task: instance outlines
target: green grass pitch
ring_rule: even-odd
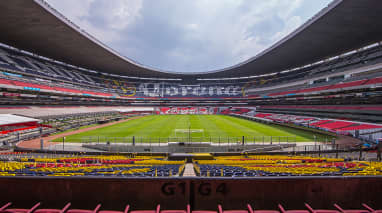
[[[229,116],[221,115],[152,115],[137,119],[77,134],[66,137],[66,142],[84,142],[84,138],[100,136],[102,142],[111,140],[113,142],[110,138],[116,137],[118,138],[135,136],[137,138],[141,137],[154,139],[161,138],[163,143],[166,139],[173,141],[177,140],[181,141],[190,136],[195,140],[201,142],[211,140],[216,143],[219,137],[223,140],[229,137],[241,140],[242,136],[247,137],[249,141],[260,141],[264,136],[268,142],[271,135],[273,141],[277,142],[279,137],[284,138],[289,137],[288,141],[292,140],[298,142],[307,142],[314,141],[314,134],[321,142],[328,136],[297,129],[275,125],[269,125]],[[200,132],[193,132],[189,134],[187,131],[189,128]],[[61,137],[53,141],[62,142]],[[121,138],[116,142],[123,142]],[[102,139],[105,137],[111,137],[108,139]]]

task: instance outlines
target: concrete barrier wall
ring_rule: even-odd
[[[90,178],[86,177],[72,178],[28,178],[24,177],[8,178],[0,178],[0,199],[4,202],[11,201],[19,207],[31,207],[35,202],[40,201],[47,207],[62,208],[66,202],[72,202],[74,208],[93,208],[98,203],[102,203],[104,209],[123,209],[126,204],[131,204],[133,209],[154,209],[156,204],[160,204],[165,209],[184,209],[188,202],[193,209],[216,210],[217,203],[224,204],[225,209],[244,209],[246,203],[251,203],[256,209],[274,209],[278,203],[282,203],[288,208],[304,209],[303,202],[308,202],[316,208],[330,208],[335,202],[347,208],[360,208],[361,203],[366,203],[376,208],[382,208],[382,178],[373,177],[351,178],[346,177],[322,178],[255,178],[251,179],[187,178],[144,178],[140,179],[102,178]]]
[[[297,145],[295,143],[283,144],[279,144],[275,142],[273,145],[267,144],[264,145],[260,144],[249,144],[243,145],[239,144],[231,145],[210,145],[212,144],[201,145],[196,143],[192,143],[185,145],[164,145],[160,146],[156,145],[153,146],[148,144],[146,145],[133,146],[129,144],[122,145],[116,144],[107,145],[105,144],[83,144],[82,147],[103,151],[110,152],[115,152],[146,153],[152,153],[150,152],[159,153],[213,153],[236,152],[241,152],[245,150],[253,150],[266,151],[279,150],[282,148],[294,147]]]

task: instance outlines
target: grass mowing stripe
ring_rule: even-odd
[[[272,127],[272,131],[276,134],[273,136],[296,136],[298,140],[299,139],[313,139],[313,136],[311,132],[303,131],[304,130],[295,129],[278,125],[267,125],[259,123],[257,123],[258,125],[258,129],[263,133],[268,133],[269,131],[269,127]],[[242,123],[243,122],[247,122],[248,125],[251,125],[255,122],[248,121],[241,119],[237,118],[233,118],[238,122]]]
[[[225,132],[228,136],[233,137],[241,136],[245,136],[243,129],[240,128],[241,126],[226,120],[225,118],[221,116],[217,116],[211,118],[215,125],[216,125],[217,129],[219,129]]]
[[[124,137],[126,136],[121,136],[121,134],[125,134],[129,132],[130,128],[130,127],[134,127],[135,130],[139,128],[141,124],[142,125],[147,125],[146,122],[150,122],[150,120],[156,119],[153,117],[148,116],[146,117],[145,117],[128,121],[113,125],[81,133],[73,135],[67,136],[66,137],[66,141],[69,142],[80,142],[83,138],[92,136],[97,137],[97,136],[104,137]],[[52,141],[56,142],[61,142],[63,138],[59,138]]]
[[[150,122],[144,122],[140,123],[139,129],[138,127],[137,129],[133,128],[131,133],[126,136],[135,136],[139,137],[143,136],[152,137],[158,135],[158,134],[161,130],[161,126],[166,123],[166,118],[164,117],[157,117],[159,118],[151,119]],[[155,117],[151,116],[149,117],[153,118]]]
[[[277,125],[268,125],[254,122],[234,117],[229,117],[229,118],[232,122],[241,124],[250,128],[251,128],[255,127],[260,134],[263,135],[268,135],[277,137],[278,136],[292,136],[290,137],[296,136],[296,140],[299,141],[313,141],[313,134],[310,132],[305,131]],[[270,135],[270,131],[271,129],[271,133],[274,135]]]
[[[217,134],[219,138],[220,137],[229,137],[231,136],[229,132],[226,129],[219,127],[218,123],[219,124],[218,120],[220,120],[218,116],[210,116],[208,117],[207,117],[206,121],[208,121],[209,127],[208,132],[210,133],[209,136]]]
[[[234,124],[239,128],[243,129],[245,133],[242,134],[245,136],[252,136],[263,135],[270,136],[269,132],[265,130],[269,130],[269,128],[265,125],[264,124],[251,121],[242,119],[240,119],[233,117],[225,117],[223,119],[228,120],[225,122],[229,122]],[[272,137],[274,134],[276,133],[272,133]]]
[[[289,132],[285,131],[281,131],[275,128],[270,129],[269,126],[264,124],[246,120],[241,119],[233,117],[230,117],[226,119],[229,119],[232,123],[239,124],[246,127],[247,129],[251,130],[251,132],[255,132],[255,134],[265,135],[276,136],[294,136],[294,134],[290,134]],[[269,134],[270,130],[272,130],[272,135]],[[251,134],[254,135],[253,133]]]

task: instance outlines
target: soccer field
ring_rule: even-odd
[[[314,141],[314,135],[321,141],[325,140],[324,138],[328,136],[297,129],[275,125],[269,125],[229,116],[221,115],[152,115],[97,129],[72,135],[66,137],[66,142],[84,142],[87,137],[100,138],[102,142],[111,141],[123,142],[127,140],[121,137],[130,137],[134,136],[137,138],[153,138],[153,140],[157,140],[162,137],[162,142],[171,137],[171,141],[176,140],[182,141],[189,137],[194,138],[194,141],[206,141],[211,140],[216,143],[219,138],[223,140],[228,137],[241,139],[244,136],[251,140],[262,141],[260,140],[270,141],[270,135],[276,143],[280,136],[282,141],[299,142],[307,142]],[[61,142],[63,138],[59,138],[53,141]],[[188,132],[191,128],[191,133]]]

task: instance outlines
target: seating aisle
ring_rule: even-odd
[[[194,167],[192,163],[187,163],[185,166],[183,177],[196,177],[195,170],[194,172]]]

